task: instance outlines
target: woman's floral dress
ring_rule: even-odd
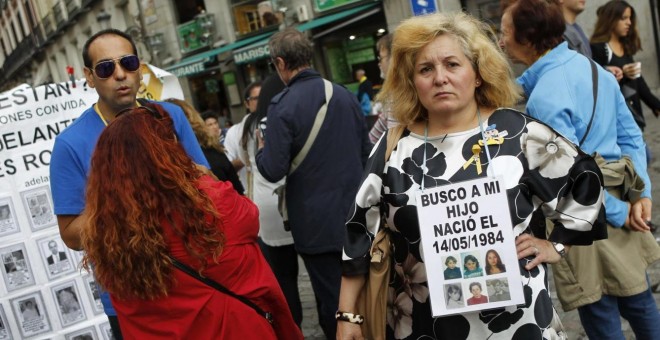
[[[545,222],[541,213],[555,222],[547,239],[569,245],[589,245],[594,240],[606,237],[603,203],[602,176],[594,160],[546,125],[513,109],[498,109],[483,124],[487,136],[497,138],[503,143],[488,145],[492,162],[487,157],[483,148],[478,155],[481,168],[480,174],[472,148],[482,137],[480,128],[427,139],[406,129],[389,159],[385,163],[386,136],[382,137],[370,156],[354,207],[348,218],[343,258],[343,274],[347,276],[367,274],[369,266],[368,250],[384,216],[390,229],[394,254],[388,296],[387,339],[552,339],[565,337],[548,292],[546,264],[528,271],[523,268],[532,258],[524,258],[519,261],[525,301],[522,305],[437,318],[432,317],[415,201],[415,191],[420,189],[423,177],[425,188],[482,177],[494,172],[506,186],[514,234],[531,233],[540,238],[546,238]],[[426,147],[426,171],[422,165]]]

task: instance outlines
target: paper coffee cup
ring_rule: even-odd
[[[635,76],[634,74],[633,78],[639,78],[641,75],[641,62],[635,62],[634,64],[633,62],[634,68]]]

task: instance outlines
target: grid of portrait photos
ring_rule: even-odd
[[[61,132],[50,129],[47,138],[37,138],[17,147],[6,147],[1,151],[2,159],[23,161],[23,167],[14,172],[3,172],[0,168],[0,340],[36,339],[79,340],[88,339],[111,340],[111,329],[102,306],[98,287],[93,275],[79,266],[84,253],[69,249],[60,236],[50,185],[51,181],[48,165],[55,135]],[[82,113],[82,110],[66,110],[28,120],[10,122],[1,127],[3,133],[27,134],[43,132],[46,125],[63,128]],[[21,106],[20,110],[31,109],[68,103],[72,101],[90,103],[98,98],[94,91],[84,91],[80,85],[74,92],[68,83],[64,92],[45,101],[32,100]],[[48,91],[54,88],[43,86],[34,91]],[[37,159],[27,159],[28,155]]]
[[[68,339],[106,339],[101,328],[96,328],[87,321],[100,317],[95,323],[106,320],[100,295],[100,289],[97,285],[92,273],[80,272],[77,268],[77,264],[83,256],[82,252],[75,252],[65,247],[58,233],[44,236],[0,248],[1,269],[3,281],[0,289],[5,288],[10,295],[8,299],[0,300],[0,340],[11,339],[19,339],[37,336],[46,336],[47,333],[56,332]],[[35,278],[35,271],[37,278],[42,276],[41,282]],[[34,265],[40,263],[41,267]]]
[[[444,296],[447,309],[453,309],[492,302],[499,302],[512,300],[509,291],[509,283],[505,273],[507,269],[502,260],[497,249],[493,249],[479,250],[450,254],[443,258]]]

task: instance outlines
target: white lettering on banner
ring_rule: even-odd
[[[269,47],[267,44],[265,45],[249,49],[244,51],[234,53],[235,64],[241,64],[265,57],[270,55]]]
[[[47,338],[58,338],[61,334],[70,333],[80,323],[104,325],[108,320],[102,312],[90,314],[82,313],[66,315],[61,313],[54,292],[60,287],[77,289],[81,281],[81,276],[90,274],[76,270],[81,257],[66,257],[71,262],[65,269],[62,262],[48,263],[47,258],[50,254],[49,242],[38,243],[45,238],[61,241],[54,212],[50,188],[49,164],[55,138],[76,120],[80,114],[99,99],[96,91],[88,87],[84,79],[75,81],[75,86],[70,82],[32,87],[25,84],[0,94],[0,281],[0,339],[4,339],[3,330],[15,330],[14,338],[23,338],[38,335]],[[151,86],[159,91],[153,91],[153,99],[170,98],[184,99],[176,76],[148,65],[149,73],[144,72],[142,87],[147,89]],[[94,293],[84,294],[76,292],[81,306],[97,306]],[[58,319],[55,313],[60,314],[60,327],[53,327],[49,321]],[[61,243],[59,252],[66,251]],[[73,317],[70,323],[66,317]],[[72,168],[81,165],[71,164]],[[38,260],[41,253],[42,261]]]
[[[501,189],[499,180],[491,178],[480,178],[474,180],[442,186],[417,192],[416,196],[421,240],[433,315],[440,316],[515,305],[524,302],[517,257],[506,191]],[[488,254],[496,252],[503,267],[509,269],[488,275],[485,269],[489,262]],[[489,300],[487,295],[494,294],[497,285],[497,297]],[[481,287],[478,292],[472,292],[472,286]],[[473,296],[465,302],[462,297]]]
[[[46,84],[35,88],[25,85],[16,88],[4,93],[0,94],[0,112],[16,106],[27,105],[44,100],[52,100],[66,96],[76,96],[74,92],[85,92],[88,90],[86,81],[82,80],[78,80],[79,90],[73,87],[70,82],[55,84]],[[89,91],[93,96],[97,96],[95,92]],[[1,120],[0,124],[5,124]]]
[[[171,71],[176,77],[181,77],[197,73],[204,71],[205,67],[204,66],[204,62],[198,62],[193,64],[177,68]]]

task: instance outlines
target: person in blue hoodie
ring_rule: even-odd
[[[524,64],[529,68],[517,79],[527,98],[526,113],[548,124],[587,153],[593,155],[604,175],[606,217],[608,224],[608,239],[595,242],[592,247],[576,247],[566,257],[563,245],[555,243],[555,248],[564,258],[553,267],[558,295],[565,311],[577,308],[587,335],[593,339],[623,339],[619,314],[629,321],[638,339],[660,339],[660,316],[649,286],[646,272],[647,266],[660,258],[660,248],[650,231],[651,211],[651,184],[646,168],[645,144],[641,132],[625,102],[614,76],[582,55],[570,50],[562,38],[565,25],[558,0],[512,1],[506,8],[502,18],[502,33],[500,44],[514,61]]]

